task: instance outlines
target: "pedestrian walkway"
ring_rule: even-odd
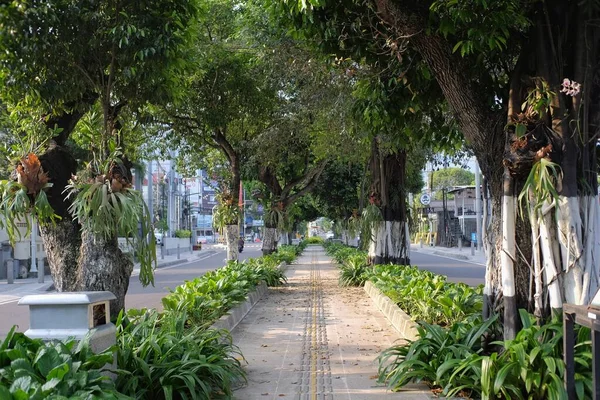
[[[285,398],[302,400],[341,399],[349,400],[396,399],[416,400],[434,398],[425,385],[412,385],[398,393],[390,392],[383,384],[377,383],[377,356],[385,349],[401,338],[397,332],[371,301],[362,288],[342,288],[338,286],[338,270],[320,246],[309,246],[295,264],[287,267],[288,284],[279,288],[270,288],[268,295],[261,300],[232,332],[234,342],[241,350],[247,361],[248,384],[236,390],[234,398],[238,400],[275,399]]]

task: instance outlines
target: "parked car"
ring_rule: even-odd
[[[332,231],[328,231],[326,234],[326,239],[330,239],[334,238],[334,233]]]
[[[163,233],[157,230],[154,231],[154,232],[156,244],[161,246],[162,242]]]
[[[204,244],[208,243],[208,240],[206,236],[198,236],[196,240],[197,244]]]

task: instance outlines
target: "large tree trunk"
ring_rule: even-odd
[[[406,161],[406,154],[403,150],[393,154],[381,154],[378,142],[381,138],[374,138],[372,144],[370,165],[371,181],[370,200],[373,205],[379,205],[383,219],[374,229],[369,246],[369,260],[375,264],[383,264],[390,263],[406,265],[410,264],[409,250],[410,246],[410,239],[408,235],[406,204],[406,196],[404,184]]]
[[[402,221],[383,221],[378,224],[374,237],[369,246],[369,256],[374,264],[387,264],[410,265],[410,244],[407,235],[407,223]]]
[[[239,232],[239,227],[236,223],[236,225],[227,225],[225,228],[225,235],[227,247],[227,261],[237,261],[239,256],[238,248]]]
[[[406,2],[396,2],[389,0],[374,0],[379,17],[402,37],[410,37],[410,42],[423,58],[434,73],[436,79],[458,122],[463,135],[472,148],[489,187],[492,203],[492,218],[486,237],[487,244],[484,248],[489,261],[486,269],[485,312],[501,312],[502,280],[500,269],[500,257],[502,246],[501,201],[503,194],[503,158],[505,142],[504,128],[506,117],[505,111],[489,108],[488,95],[476,81],[463,72],[470,69],[467,60],[462,58],[444,38],[435,34],[427,34],[429,11],[426,7],[422,8]],[[526,304],[526,300],[520,299],[519,294],[528,292],[528,279],[522,280],[516,279],[517,304]],[[526,263],[517,260],[515,267],[515,276],[526,276],[529,270]]]
[[[107,240],[85,231],[81,235],[82,239],[81,250],[78,262],[79,268],[79,290],[86,291],[110,291],[116,296],[116,300],[111,301],[110,309],[112,319],[116,318],[120,311],[125,308],[125,296],[127,292],[130,278],[133,268],[133,262],[130,257],[122,253],[118,245],[118,241],[116,237]]]
[[[61,220],[54,224],[40,224],[40,230],[53,280],[56,290],[60,292],[69,291],[91,291],[106,290],[114,293],[118,300],[111,302],[111,316],[115,317],[125,305],[124,301],[133,267],[132,261],[119,250],[116,238],[107,241],[96,238],[82,231],[80,225],[74,221],[68,210],[71,203],[66,197],[64,190],[72,176],[77,173],[77,162],[63,145],[70,132],[63,131],[40,158],[44,170],[48,175],[53,185],[47,192],[49,202]],[[75,121],[62,124],[71,130],[75,127]],[[74,118],[81,118],[78,113]]]
[[[288,233],[283,230],[282,230],[278,232],[278,236],[280,239],[280,240],[279,244],[284,245],[286,245],[291,244],[291,240],[290,242],[289,239]]]
[[[429,10],[407,1],[374,0],[379,18],[393,29],[398,37],[406,37],[429,65],[460,124],[461,130],[473,149],[489,185],[493,204],[491,225],[484,241],[489,262],[486,269],[485,314],[499,310],[498,298],[514,295],[516,306],[541,309],[559,308],[563,300],[584,305],[598,284],[598,233],[599,225],[595,149],[600,116],[600,98],[598,64],[599,29],[593,21],[598,20],[599,10],[583,3],[548,0],[536,3],[530,16],[533,22],[523,43],[517,35],[512,38],[510,48],[520,48],[519,60],[510,74],[509,98],[498,107],[491,107],[488,94],[484,93],[478,77],[463,73],[469,69],[470,59],[461,57],[445,39],[428,29]],[[531,227],[528,218],[518,218],[509,231],[503,230],[500,201],[503,197],[502,174],[505,160],[531,158],[511,172],[515,181],[515,194],[519,192],[540,148],[529,148],[530,155],[517,146],[510,148],[516,141],[514,128],[505,130],[507,115],[509,124],[525,120],[528,133],[540,126],[539,132],[549,132],[554,138],[552,150],[562,154],[545,155],[560,165],[563,175],[556,183],[560,198],[555,210],[549,204]],[[542,80],[553,93],[551,106],[544,110],[531,113],[521,107],[532,89]],[[559,92],[564,77],[582,84],[582,93],[570,97]],[[507,235],[515,236],[518,252],[502,255],[502,243]],[[502,281],[511,277],[502,276],[502,272],[514,275],[515,292],[503,293]],[[531,279],[542,272],[544,276],[543,294],[531,284]],[[543,305],[535,297],[543,295]],[[504,152],[505,143],[509,144],[509,150]],[[507,265],[500,263],[501,256]]]
[[[81,243],[81,234],[77,223],[68,218],[60,221],[55,224],[46,224],[40,225],[40,232],[54,285],[57,291],[62,292],[78,291],[79,286],[78,280],[79,272],[78,260]]]
[[[47,152],[39,157],[43,168],[53,185],[47,192],[48,200],[54,211],[62,219],[55,224],[40,224],[41,235],[55,287],[59,291],[75,291],[79,286],[78,282],[79,270],[77,261],[81,244],[81,234],[79,224],[73,221],[68,209],[71,203],[65,197],[64,190],[72,176],[76,173],[77,163],[73,156],[63,147],[59,145],[52,145]]]
[[[277,249],[278,240],[277,239],[278,236],[276,228],[271,226],[265,225],[263,238],[262,245],[262,251],[263,255],[268,255],[274,253]]]

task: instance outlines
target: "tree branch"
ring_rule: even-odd
[[[293,194],[282,200],[286,207],[293,203],[300,198],[312,190],[316,184],[321,174],[325,168],[328,162],[327,160],[323,161],[314,168],[308,172],[305,176],[307,178],[307,182],[305,186]]]
[[[276,177],[273,173],[271,167],[267,166],[259,166],[258,176],[260,181],[267,186],[267,187],[272,194],[278,197],[282,194],[282,189],[280,184]]]

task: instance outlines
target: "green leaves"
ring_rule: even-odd
[[[461,56],[483,53],[489,55],[496,54],[505,50],[512,31],[524,31],[531,23],[525,16],[523,3],[516,0],[496,1],[478,0],[466,2],[454,0],[436,0],[431,4],[432,19],[438,22],[437,31],[447,38],[458,38],[452,52],[460,51]]]
[[[368,278],[370,268],[368,264],[368,256],[367,252],[336,243],[327,242],[324,244],[327,254],[333,257],[339,265],[340,270],[339,279],[340,286],[364,286],[364,284]]]
[[[472,362],[481,351],[481,335],[486,332],[490,332],[497,320],[493,319],[483,322],[480,317],[472,317],[467,321],[454,324],[449,330],[439,326],[422,323],[418,326],[419,339],[411,343],[395,346],[385,350],[378,359],[380,364],[379,373],[380,380],[386,382],[393,389],[397,389],[413,381],[424,381],[434,386],[443,387],[461,387],[469,393],[468,385],[473,383],[472,377],[465,373],[464,368],[470,369],[474,367]]]
[[[87,231],[107,239],[119,236],[125,237],[128,243],[132,245],[141,265],[139,278],[143,285],[154,284],[153,271],[156,265],[156,243],[148,210],[140,192],[126,187],[120,191],[113,191],[109,181],[102,180],[91,183],[73,183],[66,188],[70,196],[75,196],[70,207],[69,211]],[[140,233],[140,223],[142,228]]]
[[[120,391],[136,398],[171,399],[185,398],[192,399],[207,399],[222,395],[231,398],[233,385],[246,379],[240,361],[243,357],[237,348],[232,343],[230,334],[223,330],[206,330],[200,326],[191,326],[187,324],[188,318],[184,312],[161,314],[155,310],[147,311],[132,310],[126,316],[121,313],[117,322],[119,351],[117,359],[118,367],[116,384]]]
[[[563,380],[565,368],[562,358],[562,325],[560,319],[554,319],[541,326],[536,325],[535,317],[520,309],[523,327],[514,340],[492,342],[490,347],[482,347],[482,338],[493,336],[497,329],[496,317],[484,322],[477,314],[446,328],[421,322],[418,328],[419,338],[412,343],[391,347],[380,355],[380,379],[387,382],[392,389],[397,389],[411,382],[424,380],[430,385],[442,388],[444,396],[451,397],[462,395],[483,399],[504,398],[537,400],[548,399],[558,400],[566,398]],[[579,328],[577,332],[580,341],[575,350],[576,367],[576,384],[578,400],[591,397],[591,366],[586,362],[591,356],[588,328]],[[503,351],[495,351],[499,347]]]
[[[168,295],[163,298],[162,302],[166,313],[172,313],[185,312],[192,325],[207,327],[233,307],[244,300],[249,292],[253,290],[260,281],[264,281],[270,286],[277,286],[285,283],[285,275],[277,268],[281,262],[291,262],[297,255],[295,246],[282,246],[277,252],[271,255],[249,260],[242,263],[231,261],[225,266],[217,270],[208,272],[202,276],[177,287]]]
[[[527,212],[533,213],[536,218],[541,218],[542,208],[547,205],[557,205],[559,198],[556,184],[562,173],[559,165],[546,158],[542,158],[533,165],[525,183],[518,197],[520,214],[523,218],[526,214],[523,210],[524,206]]]
[[[481,312],[483,302],[482,293],[482,287],[475,288],[459,283],[446,282],[446,276],[436,275],[428,271],[420,270],[416,267],[391,265],[374,266],[369,278],[380,290],[394,301],[416,321],[424,321],[445,326],[449,326]]]
[[[17,182],[4,180],[0,182],[0,211],[2,215],[0,219],[0,227],[6,229],[9,239],[13,244],[24,236],[30,235],[31,227],[31,223],[32,214],[34,214],[40,224],[51,223],[60,218],[54,212],[48,201],[46,194],[42,189],[33,200],[29,194],[25,186]],[[23,230],[23,224],[25,229]]]
[[[0,345],[0,398],[4,399],[31,400],[73,398],[100,399],[131,399],[117,392],[112,381],[102,373],[102,369],[113,361],[113,348],[99,354],[93,354],[86,340],[80,341],[78,345],[72,340],[61,342],[50,342],[46,343],[38,339],[30,339],[22,333],[16,333],[14,326]]]
[[[16,102],[34,94],[44,99],[53,111],[67,111],[87,93],[104,93],[106,89],[120,99],[126,98],[135,103],[162,96],[167,90],[168,75],[176,70],[186,55],[187,44],[194,30],[197,2],[164,0],[155,3],[150,10],[138,3],[114,4],[91,2],[78,3],[59,1],[50,1],[41,6],[10,1],[0,9],[0,24],[4,28],[0,37],[0,80],[5,86],[2,96]],[[107,80],[105,74],[119,74]],[[31,34],[31,26],[37,27],[35,34]],[[109,68],[116,64],[118,68]]]
[[[277,267],[283,261],[291,262],[299,253],[297,246],[282,246],[276,254],[256,259],[251,259],[244,263],[230,262],[225,266],[179,286],[162,300],[165,312],[161,314],[154,310],[129,310],[127,315],[120,314],[117,321],[119,350],[117,387],[121,391],[137,398],[175,399],[179,398],[206,399],[222,396],[232,397],[232,385],[246,379],[240,361],[244,359],[237,347],[232,344],[230,335],[226,331],[210,330],[205,329],[227,311],[246,298],[249,291],[254,289],[261,280],[271,285],[278,285],[285,282],[285,276]]]

